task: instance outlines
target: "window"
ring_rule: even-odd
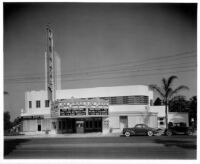
[[[164,117],[159,117],[159,120],[162,121],[164,120]]]
[[[45,107],[49,107],[49,100],[45,100]]]
[[[161,123],[160,121],[160,125],[164,125],[164,124],[163,120]]]
[[[89,123],[90,122],[86,121],[86,128],[89,128]]]
[[[136,126],[136,128],[143,128],[143,126],[139,124],[139,125]]]
[[[36,102],[36,108],[40,108],[40,101],[38,99]]]
[[[29,101],[29,108],[32,108],[32,101]]]
[[[62,124],[61,123],[63,122],[59,121],[59,130],[61,130]]]
[[[65,129],[65,122],[63,120],[62,125],[62,129]]]

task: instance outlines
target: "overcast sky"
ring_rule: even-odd
[[[178,76],[178,80],[175,81],[174,87],[183,84],[188,86],[190,90],[186,92],[181,92],[188,98],[197,94],[197,59],[196,55],[197,45],[197,27],[196,4],[99,4],[95,3],[91,4],[85,3],[55,3],[51,4],[45,3],[31,3],[25,4],[19,3],[15,4],[9,3],[4,3],[4,90],[9,93],[4,96],[5,104],[5,109],[11,112],[12,119],[20,115],[21,108],[24,108],[24,95],[25,91],[45,89],[44,78],[44,54],[46,47],[46,32],[45,25],[50,22],[54,35],[54,50],[61,56],[62,84],[62,89],[124,85],[139,85],[160,84],[163,77],[168,77],[172,75]]]

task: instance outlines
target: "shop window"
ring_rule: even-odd
[[[49,100],[45,100],[45,107],[49,107]]]
[[[95,124],[95,128],[99,127],[98,126],[97,123],[98,125],[98,121],[96,119]]]
[[[89,128],[89,123],[90,122],[86,121],[86,128]]]
[[[40,108],[40,101],[38,99],[36,102],[36,108]]]
[[[61,122],[61,121],[59,121],[59,130],[61,130],[61,125],[62,127]]]
[[[89,127],[92,128],[92,121],[91,119]]]
[[[98,128],[101,128],[102,124],[102,123],[101,119],[99,122],[98,120]]]
[[[29,101],[29,108],[32,108],[32,101]]]
[[[62,125],[63,126],[62,129],[65,129],[65,122],[63,120]]]

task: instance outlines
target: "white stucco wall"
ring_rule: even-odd
[[[45,100],[49,99],[47,97],[47,92],[43,90],[40,91],[34,91],[26,92],[25,95],[25,112],[21,114],[21,116],[32,115],[50,115],[50,107],[45,107]],[[40,102],[40,108],[36,108],[36,101],[39,100]],[[29,106],[29,101],[33,102],[32,103],[32,107],[30,109]]]
[[[87,88],[77,89],[57,90],[56,93],[56,99],[69,99],[73,96],[75,98],[83,98],[102,97],[123,96],[141,95],[148,96],[149,96],[149,103],[152,98],[153,100],[153,92],[149,90],[148,86],[138,85],[130,86],[132,85],[129,86],[123,86],[105,87]],[[25,112],[21,114],[23,115],[35,115],[39,114],[44,115],[50,115],[50,107],[45,107],[45,100],[47,100],[47,93],[44,89],[39,91],[30,91],[25,93]],[[118,112],[123,111],[121,112],[140,111],[145,111],[148,107],[148,105],[110,105],[109,111],[114,112]],[[36,108],[36,101],[39,100],[41,104],[40,108]],[[32,101],[32,108],[29,108],[29,101]]]
[[[131,86],[131,85],[129,86],[121,86],[105,87],[87,88],[76,89],[58,90],[56,92],[56,98],[59,99],[68,99],[72,97],[72,96],[76,98],[83,98],[100,97],[105,97],[120,96],[139,95],[151,96],[153,99],[151,91],[150,93],[149,90],[148,86],[141,85],[137,85]]]
[[[148,105],[109,105],[109,112],[113,112],[111,113],[116,112],[124,112],[122,113],[129,112],[136,112],[134,111],[146,112],[148,108]]]
[[[158,113],[158,117],[165,117],[165,106],[150,106],[150,111],[153,112]]]

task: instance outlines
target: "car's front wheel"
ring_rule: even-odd
[[[153,136],[153,132],[152,131],[148,131],[147,134],[149,136]]]
[[[126,131],[128,132],[125,132],[125,136],[128,137],[130,137],[131,133],[130,135],[130,132]]]
[[[192,135],[193,134],[192,130],[188,130],[187,133],[187,135]]]
[[[167,136],[172,136],[172,134],[171,130],[167,130],[166,133]]]

